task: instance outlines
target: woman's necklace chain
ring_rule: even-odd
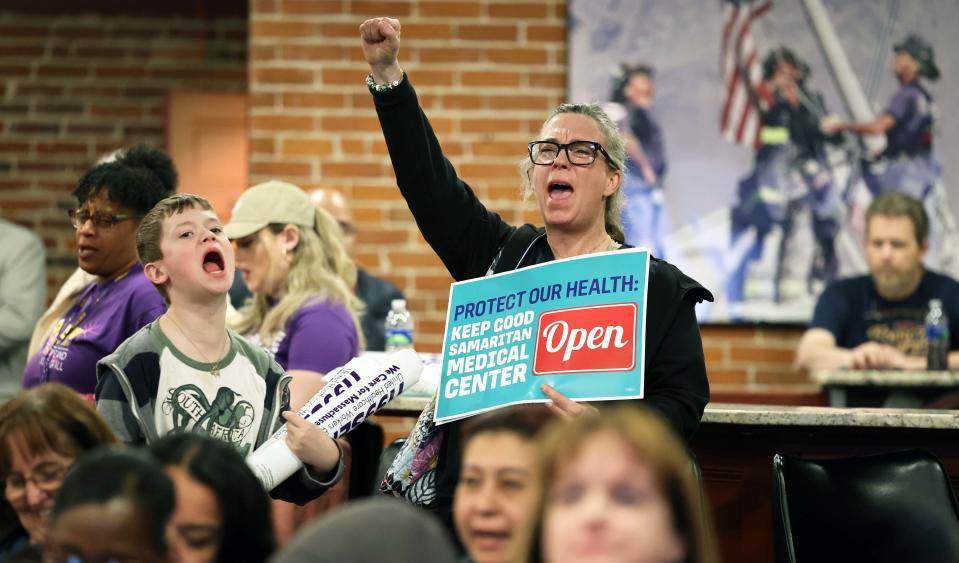
[[[602,241],[593,248],[586,254],[592,253],[610,251],[618,248],[618,244],[607,233]]]
[[[611,251],[619,248],[623,245],[617,242],[607,233],[599,243],[591,249],[581,254],[580,256],[593,253]],[[550,248],[553,252],[554,256],[557,255],[551,244]],[[549,244],[548,240],[546,244]]]
[[[220,362],[227,356],[225,355],[219,358],[215,363],[208,360],[208,358],[180,326],[171,315],[168,314],[164,316],[169,320],[170,320],[182,335],[200,355],[207,364],[213,364],[213,366],[210,370],[210,374],[217,377],[221,374],[219,370]],[[229,336],[226,341],[229,343]]]

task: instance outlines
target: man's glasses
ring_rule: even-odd
[[[54,492],[61,484],[69,466],[49,463],[41,465],[30,475],[23,475],[16,473],[12,473],[5,478],[5,486],[7,495],[11,497],[17,497],[23,495],[26,490],[27,483],[31,482],[39,489],[47,493]]]
[[[83,209],[70,209],[68,212],[72,226],[77,229],[81,228],[87,221],[92,221],[95,227],[102,229],[110,229],[119,222],[127,220],[140,219],[144,217],[143,215],[115,215],[97,212],[92,213]]]
[[[535,141],[528,144],[531,161],[537,165],[550,165],[555,161],[561,150],[565,150],[567,160],[572,164],[580,166],[587,166],[593,163],[600,152],[609,162],[610,157],[599,143],[588,141],[576,141],[566,144],[560,144],[550,141]]]

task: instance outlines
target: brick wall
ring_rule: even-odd
[[[165,93],[172,89],[232,91],[245,91],[247,82],[246,68],[247,24],[242,17],[208,20],[180,17],[113,17],[94,14],[57,16],[16,14],[0,11],[0,216],[28,226],[42,235],[48,254],[50,295],[76,266],[73,229],[68,224],[65,210],[75,203],[70,194],[80,175],[104,153],[138,142],[162,147],[164,138]]]
[[[811,384],[807,373],[793,369],[796,346],[804,329],[800,327],[783,327],[765,326],[757,328],[749,326],[707,326],[701,327],[708,373],[712,389],[717,393],[747,390],[766,393],[787,392],[810,392],[816,390],[815,385]]]

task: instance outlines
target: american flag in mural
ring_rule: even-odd
[[[723,87],[722,110],[720,120],[720,130],[723,137],[729,141],[751,147],[756,146],[760,125],[759,110],[755,100],[755,91],[762,79],[761,67],[753,27],[756,21],[771,9],[773,0],[726,0],[723,7],[724,11],[720,56],[721,76]]]

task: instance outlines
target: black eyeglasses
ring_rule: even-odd
[[[600,152],[610,162],[610,157],[600,144],[592,141],[576,141],[566,144],[561,144],[550,141],[535,141],[528,144],[531,161],[537,165],[551,165],[559,155],[560,150],[565,150],[567,159],[572,164],[580,166],[587,166],[593,163]]]
[[[81,228],[88,220],[92,221],[95,227],[102,229],[109,229],[119,222],[127,220],[140,219],[145,215],[115,215],[96,212],[92,213],[86,210],[80,209],[70,209],[68,213],[72,225],[77,229]]]

